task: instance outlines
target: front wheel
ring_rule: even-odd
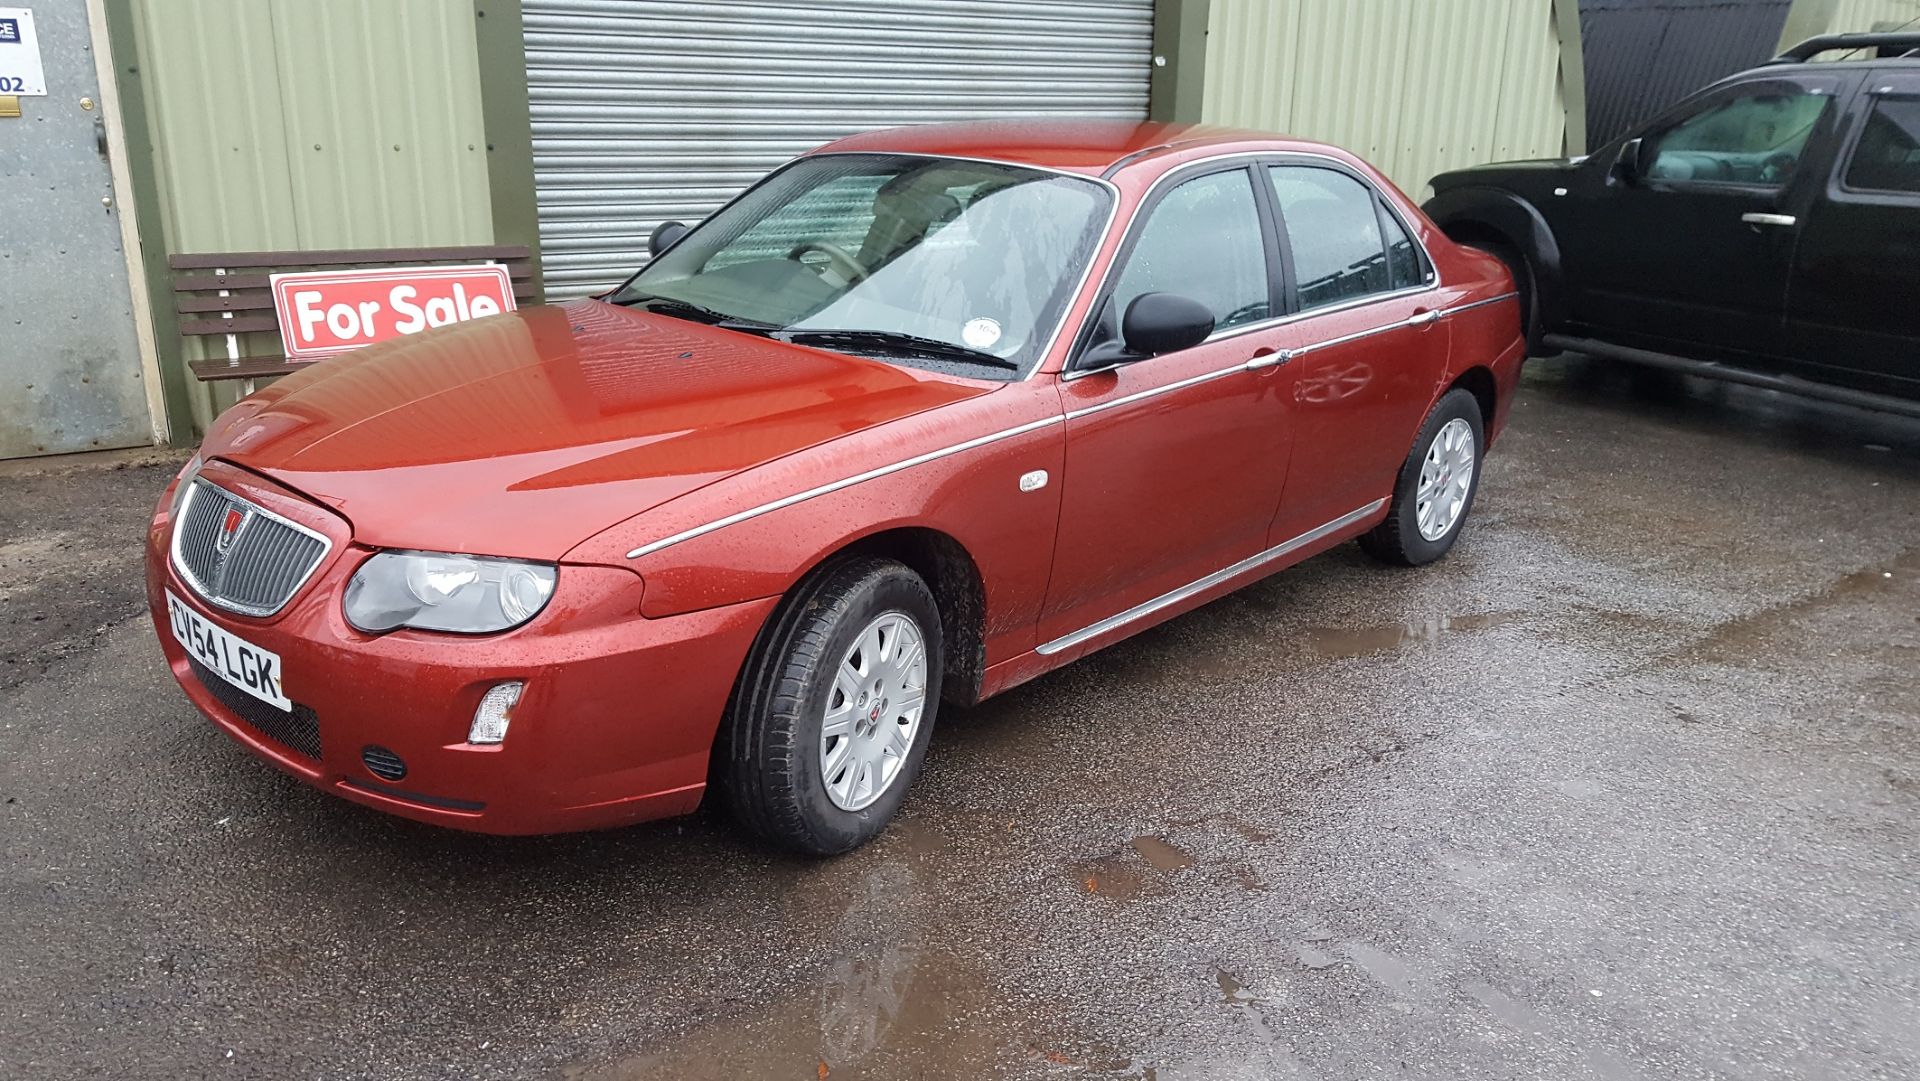
[[[1455,388],[1442,397],[1430,413],[1398,475],[1387,519],[1359,539],[1363,549],[1381,561],[1406,566],[1422,565],[1440,558],[1452,547],[1476,495],[1485,424],[1476,398],[1466,390]]]
[[[763,840],[806,855],[825,856],[847,852],[879,834],[901,805],[923,759],[939,702],[943,649],[938,608],[925,582],[905,566],[883,559],[857,559],[827,567],[797,588],[757,642],[737,686],[720,741],[717,774],[735,818]]]

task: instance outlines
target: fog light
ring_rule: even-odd
[[[499,744],[506,736],[511,718],[511,711],[518,701],[524,686],[522,682],[508,682],[495,685],[487,691],[477,709],[470,728],[469,742],[475,744]]]

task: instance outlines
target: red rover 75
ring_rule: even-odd
[[[1350,539],[1389,564],[1421,565],[1447,552],[1472,505],[1482,457],[1506,415],[1524,352],[1513,282],[1499,261],[1452,243],[1372,167],[1336,148],[1245,131],[1077,121],[931,126],[844,138],[778,169],[698,226],[661,225],[648,266],[606,297],[502,314],[363,349],[289,376],[228,410],[157,508],[148,535],[149,600],[168,663],[194,705],[257,756],[326,792],[423,822],[503,834],[607,827],[692,811],[711,787],[754,834],[815,855],[847,851],[884,829],[922,765],[939,703],[972,704]]]

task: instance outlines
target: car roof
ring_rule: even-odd
[[[1124,160],[1151,151],[1256,145],[1260,150],[1326,152],[1327,145],[1265,132],[1209,125],[1073,118],[1021,118],[900,127],[857,134],[823,145],[815,153],[852,152],[888,152],[1001,161],[1098,176]]]

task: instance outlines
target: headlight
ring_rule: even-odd
[[[360,565],[345,593],[344,614],[353,627],[375,634],[401,627],[472,634],[499,632],[518,626],[534,617],[552,596],[557,578],[556,566],[511,560],[424,552],[381,552]]]

